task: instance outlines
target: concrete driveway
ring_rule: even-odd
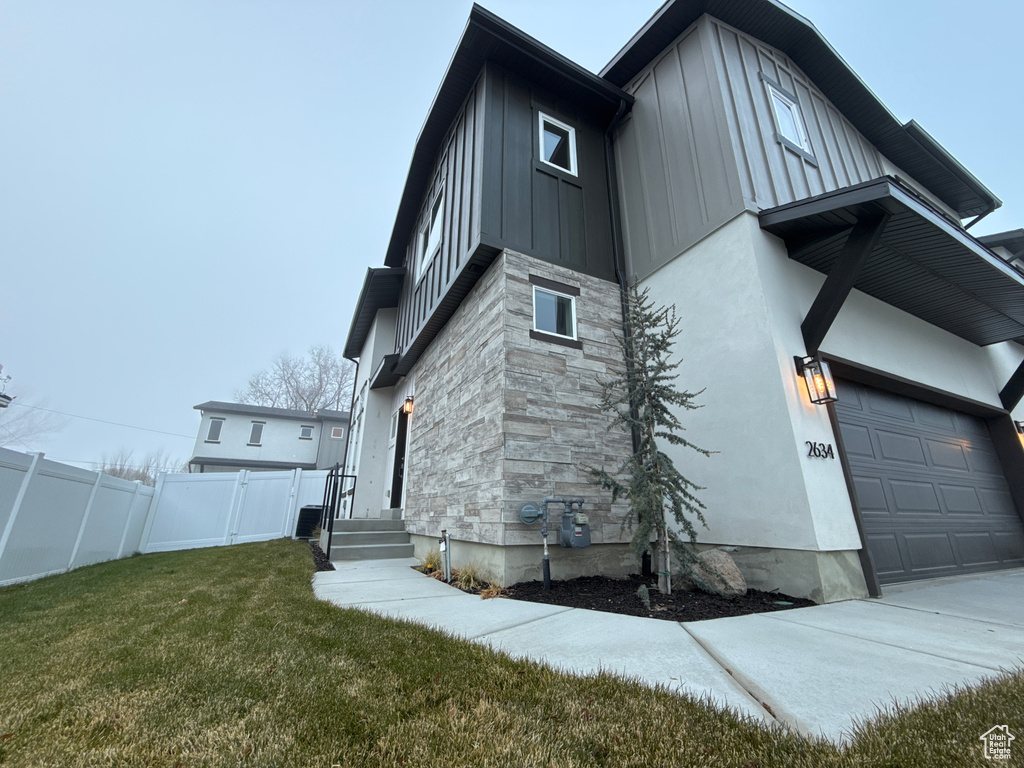
[[[337,571],[315,574],[312,588],[319,599],[429,626],[517,657],[534,659],[575,674],[594,674],[603,670],[716,702],[768,723],[778,723],[804,734],[841,742],[856,720],[868,719],[895,701],[912,701],[955,684],[973,684],[1004,669],[1024,665],[1024,569],[887,587],[882,600],[858,600],[787,611],[699,622],[678,623],[503,599],[482,600],[413,571],[414,559],[335,563]],[[645,658],[634,657],[629,650],[633,640],[644,638]]]

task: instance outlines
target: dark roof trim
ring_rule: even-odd
[[[376,369],[370,377],[370,389],[378,389],[392,387],[400,381],[402,377],[394,372],[395,367],[401,356],[396,353],[383,356]]]
[[[392,267],[402,267],[405,252],[437,154],[474,81],[487,61],[495,61],[515,67],[523,64],[544,71],[544,84],[549,90],[570,95],[577,105],[603,105],[612,118],[622,100],[631,105],[634,99],[606,80],[585,69],[475,3],[465,29],[434,99],[417,139],[385,258],[385,264]]]
[[[385,268],[368,268],[355,309],[343,352],[343,356],[350,360],[356,360],[360,354],[378,311],[383,308],[398,307],[406,270],[402,268]]]
[[[288,470],[295,469],[316,470],[316,463],[296,463],[222,458],[216,457],[194,457],[189,461],[189,465],[209,465],[245,468],[252,467],[263,469],[279,469]]]
[[[982,215],[998,208],[1002,202],[931,137],[913,120],[903,126],[809,21],[776,0],[668,0],[602,70],[601,75],[619,87],[626,84],[701,16],[706,13],[785,52],[807,75],[865,137],[904,171],[926,187],[963,218]]]
[[[893,178],[885,177],[764,211],[759,216],[761,228],[786,240],[790,258],[827,274],[833,269],[848,232],[857,221],[884,212],[891,216],[876,248],[859,274],[855,288],[981,346],[1024,336],[1024,276]]]
[[[978,241],[989,248],[1004,247],[1011,253],[1014,258],[1024,258],[1024,229],[1017,229],[978,237]]]
[[[308,422],[348,421],[350,416],[349,412],[325,409],[313,412],[252,405],[219,401],[208,401],[194,406],[194,408],[203,412],[261,416]]]

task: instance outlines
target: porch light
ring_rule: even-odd
[[[403,412],[408,415],[413,412],[414,403],[414,399],[411,395],[406,397],[403,406]]]
[[[798,371],[804,378],[811,402],[817,405],[821,405],[839,400],[828,363],[813,357],[796,358]]]

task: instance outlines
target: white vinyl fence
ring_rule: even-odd
[[[64,572],[81,566],[131,555],[138,549],[155,489],[129,481],[47,460],[40,454],[27,454],[0,448],[0,586]]]
[[[42,454],[27,454],[0,448],[0,586],[27,581],[94,563],[128,556],[136,552],[155,552],[257,541],[293,536],[302,506],[322,504],[327,471],[252,472],[160,475],[156,488],[45,459]]]
[[[327,470],[307,471],[297,469],[291,471],[188,474],[163,474],[158,480],[155,500],[143,534],[140,550],[145,553],[260,541],[290,536],[295,533],[299,511],[304,505],[322,505]]]

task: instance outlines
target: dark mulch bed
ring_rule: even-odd
[[[696,621],[813,606],[815,602],[775,592],[749,590],[745,596],[733,598],[720,597],[693,589],[675,589],[671,595],[661,595],[657,590],[657,580],[634,575],[625,579],[616,579],[604,577],[581,577],[565,581],[551,581],[551,591],[544,591],[542,581],[523,582],[508,588],[505,597],[533,602],[675,621]],[[637,593],[642,583],[648,586],[651,608],[647,608]]]
[[[316,541],[309,541],[309,544],[317,572],[326,571],[334,571],[335,567]]]

